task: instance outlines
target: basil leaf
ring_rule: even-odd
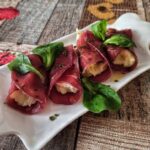
[[[82,78],[83,87],[89,91],[90,92],[94,94],[96,94],[96,90],[95,85],[92,81],[91,83],[87,78]]]
[[[83,105],[90,111],[96,113],[100,113],[102,111],[106,110],[117,111],[121,106],[121,100],[118,94],[111,88],[109,86],[98,83],[94,83],[89,80],[85,78],[83,78],[82,81],[84,89]]]
[[[109,110],[116,111],[121,107],[121,100],[119,96],[116,91],[109,87],[109,86],[101,84],[98,84],[97,87],[98,93],[100,93],[107,98],[107,105]]]
[[[64,47],[64,46],[63,42],[54,42],[56,43],[52,43],[44,45],[39,46],[31,51],[34,52],[32,53],[39,55],[41,58],[42,56],[42,58],[45,68],[50,69],[50,68],[52,65],[56,57],[63,51]]]
[[[91,29],[94,35],[98,38],[99,38],[104,41],[105,40],[105,36],[107,28],[107,21],[105,20],[103,20],[91,26]]]
[[[22,54],[19,54],[9,65],[8,63],[8,68],[12,71],[14,70],[22,74],[25,74],[29,72],[32,72],[38,75],[41,79],[42,80],[44,80],[44,76],[34,67],[32,65],[29,59],[26,55]]]
[[[107,106],[106,102],[107,102],[106,98],[102,95],[96,94],[98,95],[91,96],[89,92],[86,90],[84,90],[84,95],[83,104],[87,109],[88,107],[88,110],[94,113],[99,113],[105,110],[107,110]]]
[[[110,44],[120,46],[129,48],[130,47],[134,47],[135,45],[135,44],[131,39],[124,35],[120,34],[115,34],[117,35],[114,35],[107,39],[104,43],[105,45],[109,45]]]

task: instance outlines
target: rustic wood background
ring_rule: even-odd
[[[91,113],[88,113],[76,120],[62,131],[42,149],[45,150],[85,150],[116,149],[129,149],[150,150],[150,70],[135,79],[118,92],[122,98],[123,104],[118,113],[111,113],[105,112],[99,115],[95,115]],[[115,14],[114,17],[108,19],[111,24],[117,17],[126,12],[134,12],[139,14],[144,20],[150,21],[150,0],[4,0],[0,0],[0,7],[9,6],[16,6],[20,11],[21,15],[14,20],[1,22],[0,31],[0,42],[11,42],[21,44],[43,44],[75,31],[76,27],[81,28],[94,21],[103,18],[98,18],[90,13],[87,9],[90,5],[94,5],[100,3],[109,3],[114,6],[111,11]],[[27,150],[26,149],[19,138],[13,135],[6,136],[0,136],[0,149],[3,150]]]

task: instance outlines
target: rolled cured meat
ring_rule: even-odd
[[[107,49],[108,56],[112,69],[117,71],[121,71],[122,73],[126,73],[132,71],[137,65],[137,57],[133,51],[134,50],[132,50],[128,48],[118,47],[120,46],[109,45],[108,47],[107,45],[106,51]]]
[[[108,30],[107,28],[106,37],[108,38],[116,34],[121,34],[125,35],[131,39],[132,39],[132,30],[130,29],[117,30],[113,28],[109,28]]]
[[[123,73],[126,73],[132,71],[137,65],[137,58],[135,54],[132,49],[122,47],[113,45],[108,45],[106,48],[106,49],[111,66],[113,70],[120,71]],[[112,35],[120,34],[124,35],[130,39],[132,39],[132,30],[130,29],[117,30],[112,28],[109,28],[106,33],[106,36],[109,37],[114,36]]]
[[[50,73],[50,79],[49,98],[55,103],[59,104],[63,104],[67,105],[75,103],[81,99],[82,95],[82,87],[80,81],[80,72],[79,68],[78,59],[77,55],[73,48],[73,44],[69,46],[65,47],[64,51],[56,58],[54,65]]]
[[[6,103],[13,108],[14,108],[24,113],[31,114],[37,113],[40,112],[46,103],[47,99],[47,94],[46,75],[47,74],[46,72],[43,68],[41,59],[40,58],[40,57],[34,54],[27,55],[30,60],[33,66],[45,76],[45,80],[43,82],[39,77],[39,76],[32,72],[29,72],[25,74],[21,74],[16,71],[12,71],[11,76],[12,81],[11,84],[9,91],[9,94],[8,94]]]
[[[81,33],[79,32],[77,36],[78,37],[77,40],[77,46],[78,48],[82,48],[87,46],[87,43],[90,43],[99,49],[101,47],[102,43],[102,41],[101,41],[97,38],[96,38],[92,32],[87,30],[88,31],[85,31]]]
[[[78,40],[77,41],[77,46],[80,56],[80,63],[82,71],[82,75],[85,77],[88,77],[92,79],[93,81],[98,82],[102,82],[108,79],[111,75],[111,69],[109,63],[106,58],[100,50],[99,50],[102,43],[101,42],[101,41],[94,37],[93,33],[90,31],[86,31],[82,33],[81,34]]]

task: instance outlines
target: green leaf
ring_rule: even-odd
[[[106,110],[117,111],[121,106],[121,100],[116,91],[109,87],[109,86],[98,83],[94,83],[89,80],[85,78],[83,78],[82,81],[84,89],[83,105],[90,111],[96,113],[100,113],[102,111]]]
[[[86,78],[82,78],[83,87],[89,91],[90,92],[94,94],[96,94],[96,91],[95,84],[91,82]]]
[[[94,113],[99,113],[105,110],[107,110],[107,105],[106,101],[107,102],[106,98],[102,95],[96,94],[98,95],[91,96],[89,92],[90,91],[84,90],[84,95],[83,104],[87,109],[88,107],[88,110]]]
[[[103,21],[100,21],[97,23],[91,26],[91,29],[94,35],[98,38],[99,38],[104,41],[105,40],[105,36],[107,28],[107,21],[105,20],[101,20]]]
[[[119,46],[123,47],[127,47],[127,48],[136,46],[135,45],[135,44],[131,39],[124,35],[120,34],[115,34],[117,35],[114,35],[107,39],[104,43],[105,45],[109,45],[110,44]]]
[[[22,54],[19,54],[9,65],[8,63],[8,68],[12,71],[14,70],[22,74],[25,74],[29,72],[32,72],[38,75],[41,79],[42,80],[44,80],[44,76],[34,67],[32,65],[29,59],[26,55]]]
[[[45,68],[50,69],[50,68],[52,65],[56,57],[63,51],[64,47],[64,46],[63,42],[54,42],[56,43],[45,44],[47,45],[42,45],[32,50],[33,53],[39,55],[41,58],[42,56],[42,58]]]
[[[107,98],[107,105],[109,110],[116,111],[121,107],[121,100],[119,96],[116,91],[109,87],[109,86],[101,84],[98,84],[97,87],[98,93],[100,93]]]

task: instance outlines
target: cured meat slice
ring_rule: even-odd
[[[77,42],[77,45],[80,56],[80,63],[82,71],[82,75],[85,77],[90,77],[93,81],[98,82],[102,82],[108,79],[111,75],[111,69],[109,63],[106,58],[98,48],[99,46],[99,49],[101,45],[101,41],[95,38],[92,32],[88,31],[84,31],[86,32],[83,32]]]
[[[87,42],[91,43],[93,45],[99,49],[101,47],[102,43],[98,38],[96,38],[92,32],[87,30],[87,31],[82,32],[81,35],[79,32],[79,37],[77,41],[77,44],[78,48],[86,47],[87,46]]]
[[[0,8],[0,20],[7,19],[12,19],[19,15],[19,11],[16,9],[12,7],[8,7],[10,8]]]
[[[55,62],[50,74],[50,80],[49,96],[50,98],[54,103],[61,104],[69,105],[74,103],[81,99],[82,93],[82,87],[80,81],[80,72],[78,62],[78,58],[76,53],[74,50],[72,45],[68,46],[67,46],[63,52],[62,52],[58,58],[56,58]]]
[[[120,47],[116,46],[109,45],[108,47],[107,45],[107,51],[110,62],[112,69],[117,70],[115,71],[120,71],[124,73],[126,73],[132,71],[137,65],[137,58],[135,54],[131,49],[127,48]]]
[[[16,71],[12,71],[11,76],[12,80],[7,99],[7,104],[12,107],[24,113],[32,114],[41,111],[41,110],[44,106],[47,100],[47,87],[46,82],[43,81],[38,77],[35,73],[31,72],[25,74],[21,74]],[[46,81],[46,72],[43,68],[41,58],[40,60],[39,56],[32,54],[28,55],[28,56],[33,66],[41,72],[45,77],[45,81]]]
[[[121,34],[125,35],[130,38],[132,39],[132,30],[130,29],[117,30],[113,28],[109,28],[106,33],[106,37],[111,37],[113,35],[117,34]]]

